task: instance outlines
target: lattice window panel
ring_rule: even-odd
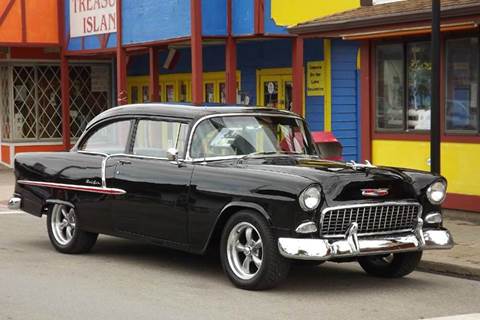
[[[78,138],[83,132],[86,126],[95,116],[109,108],[110,102],[109,92],[93,92],[91,84],[91,66],[76,65],[70,67],[70,77],[71,81],[70,86],[71,91],[70,93],[71,125],[71,134],[73,138]]]
[[[37,139],[37,124],[36,87],[36,82],[35,67],[31,66],[13,66],[13,87],[14,91],[13,100],[14,111],[13,118],[13,139]]]
[[[61,138],[62,136],[62,120],[61,109],[60,70],[58,66],[37,66],[37,81],[38,123],[38,139]]]
[[[10,98],[11,87],[10,82],[11,68],[8,66],[0,66],[0,110],[1,130],[0,135],[1,133],[2,138],[7,140],[11,138],[11,125]]]

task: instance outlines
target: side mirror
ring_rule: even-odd
[[[169,148],[167,151],[167,157],[168,161],[174,161],[178,162],[178,150],[174,148]]]

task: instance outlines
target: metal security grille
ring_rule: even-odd
[[[11,138],[11,119],[10,104],[11,86],[10,82],[11,76],[11,68],[8,66],[0,66],[0,112],[1,128],[0,132],[2,138],[7,140]]]
[[[363,205],[348,207],[327,208],[322,214],[321,223],[321,236],[344,236],[351,224],[355,221],[358,225],[358,235],[371,235],[379,233],[392,233],[406,231],[415,229],[418,222],[418,218],[421,212],[421,206],[417,203],[384,203],[386,204]]]
[[[62,136],[62,114],[60,69],[59,65],[43,64],[7,65],[0,65],[0,93],[1,129],[2,139],[14,141],[59,140]],[[99,64],[95,65],[70,65],[70,100],[71,134],[72,138],[78,138],[90,120],[111,106],[111,85],[110,68],[107,64]],[[92,85],[92,68],[103,70],[101,85]]]
[[[13,139],[33,139],[37,138],[37,120],[36,85],[36,76],[35,67],[31,66],[15,66],[13,69],[13,87],[14,91],[13,98]]]
[[[38,133],[40,139],[56,138],[60,138],[62,135],[61,99],[60,82],[60,71],[58,67],[54,66],[39,66],[37,69],[37,83],[38,121],[39,122]]]
[[[71,113],[71,134],[74,139],[80,137],[89,121],[93,119],[97,115],[109,108],[110,104],[110,91],[102,91],[94,92],[92,89],[92,68],[89,66],[73,66],[70,68],[71,90],[71,99],[70,103]],[[109,69],[107,67],[106,72],[108,73]]]

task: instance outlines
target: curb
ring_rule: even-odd
[[[447,275],[467,279],[480,281],[480,268],[476,268],[458,265],[450,263],[438,262],[434,261],[422,260],[416,270],[432,273]]]

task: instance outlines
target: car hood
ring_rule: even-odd
[[[373,167],[355,166],[347,163],[330,161],[313,158],[278,157],[267,157],[261,158],[248,159],[248,161],[240,161],[235,165],[251,170],[256,170],[269,171],[275,173],[292,175],[292,180],[295,176],[299,176],[309,179],[314,183],[319,183],[322,187],[326,198],[329,203],[351,201],[369,202],[373,200],[378,201],[411,200],[417,198],[418,193],[415,189],[415,182],[409,174],[405,171],[400,169],[385,167]],[[369,189],[374,189],[369,196],[364,193]],[[383,194],[383,190],[387,190],[387,194]]]

